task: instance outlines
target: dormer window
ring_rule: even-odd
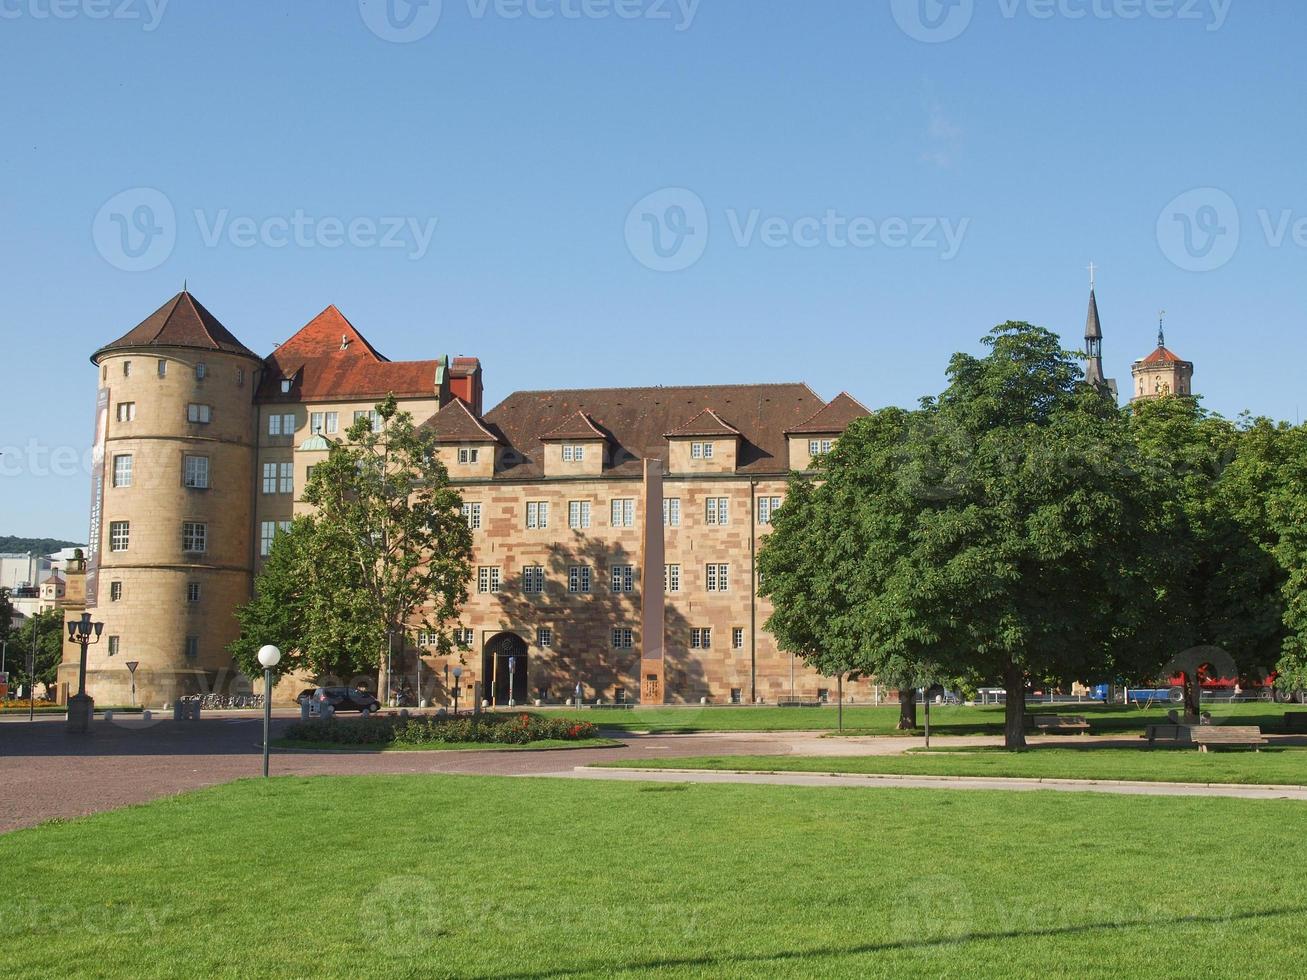
[[[691,457],[694,459],[713,459],[714,444],[710,442],[694,442],[691,446]]]
[[[584,462],[585,447],[581,445],[564,445],[562,449],[564,462]]]
[[[458,451],[458,463],[465,465],[475,464],[479,462],[479,448],[460,448]]]
[[[291,379],[287,378],[283,378],[280,382],[280,389],[282,394],[289,394],[291,391],[293,383]]]
[[[342,335],[341,342],[340,351],[346,351],[349,347],[351,342],[348,335]]]

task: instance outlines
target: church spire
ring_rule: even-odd
[[[1102,384],[1106,382],[1102,361],[1102,328],[1097,304],[1094,279],[1096,267],[1091,263],[1090,268],[1091,285],[1085,335],[1085,356],[1086,360],[1085,377],[1086,382],[1092,384]]]
[[[1165,348],[1164,325],[1164,319],[1167,312],[1163,309],[1159,314],[1158,341],[1158,348]]]

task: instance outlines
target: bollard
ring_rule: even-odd
[[[145,709],[142,714],[143,720],[148,722],[152,720],[152,711],[149,709]]]
[[[104,713],[104,720],[107,722],[112,722],[113,718],[113,710],[106,710]]]

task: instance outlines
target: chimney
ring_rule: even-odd
[[[477,357],[454,357],[450,369],[450,390],[453,395],[463,401],[475,416],[480,418],[483,411],[483,387],[481,363]]]

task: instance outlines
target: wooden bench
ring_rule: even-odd
[[[1055,715],[1034,715],[1029,723],[1030,727],[1035,728],[1044,733],[1059,733],[1070,732],[1087,733],[1091,728],[1085,716]]]
[[[1198,746],[1200,752],[1206,752],[1209,746],[1246,746],[1258,751],[1262,745],[1268,744],[1257,726],[1199,726],[1190,729],[1189,735],[1192,743]]]
[[[1190,735],[1191,726],[1171,723],[1169,724],[1151,724],[1146,726],[1145,736],[1150,746],[1159,741],[1166,741],[1181,744],[1193,744]]]
[[[1286,712],[1284,716],[1284,722],[1285,730],[1290,733],[1307,733],[1307,712]]]

